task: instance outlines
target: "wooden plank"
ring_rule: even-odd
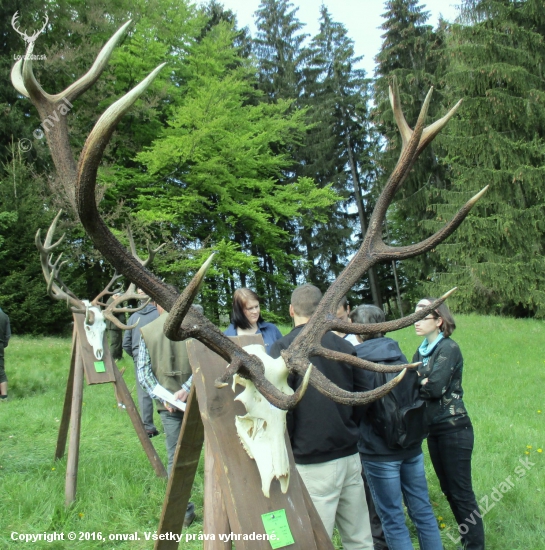
[[[172,534],[178,535],[182,532],[184,517],[189,500],[203,445],[204,437],[204,430],[198,403],[195,394],[195,385],[193,385],[188,398],[186,408],[174,458],[172,471],[169,479],[161,516],[157,532],[157,536]],[[179,543],[175,540],[156,540],[154,550],[177,550]]]
[[[228,539],[220,540],[219,534],[227,535],[231,532],[229,521],[220,486],[221,466],[215,459],[207,437],[205,435],[205,456],[204,479],[204,508],[203,531],[206,534],[214,534],[217,540],[208,540],[203,542],[203,550],[231,550],[232,544]]]
[[[113,370],[116,380],[114,383],[116,389],[116,393],[125,407],[133,425],[136,433],[148,458],[158,477],[167,478],[167,472],[148,435],[139,413],[135,405],[129,390],[121,373],[113,361]]]
[[[76,496],[78,469],[80,437],[81,419],[83,392],[83,364],[80,351],[81,347],[77,344],[76,351],[74,373],[74,383],[72,401],[69,443],[65,484],[65,504],[68,508],[75,500]]]
[[[74,320],[80,344],[80,350],[84,367],[86,381],[88,385],[99,384],[111,382],[115,382],[115,375],[113,369],[113,361],[107,340],[106,330],[104,331],[103,340],[103,358],[100,360],[104,362],[105,372],[97,372],[95,368],[95,362],[98,361],[95,356],[92,348],[87,339],[84,326],[84,320],[85,316],[81,314],[74,314]]]
[[[246,412],[240,402],[234,402],[234,395],[229,386],[219,389],[214,386],[215,379],[222,374],[227,362],[196,340],[190,340],[188,344],[189,357],[194,370],[193,383],[196,388],[202,418],[214,457],[221,465],[222,471],[219,479],[231,529],[235,535],[265,534],[261,516],[265,513],[285,508],[288,521],[295,543],[287,548],[304,550],[333,549],[332,545],[318,547],[315,540],[314,530],[301,489],[301,482],[290,452],[290,484],[286,494],[281,493],[279,481],[273,480],[270,491],[270,498],[266,498],[261,491],[261,481],[256,464],[242,448],[235,427],[234,418],[236,414],[242,415]],[[271,546],[269,541],[250,540],[250,541],[239,540],[234,542],[237,550],[270,550]],[[262,343],[261,336],[233,337],[240,346],[258,343]],[[289,441],[286,433],[286,440],[289,447]]]
[[[65,393],[63,408],[59,428],[55,453],[55,461],[61,458],[65,455],[66,444],[69,428],[72,403],[72,398],[74,383],[74,375],[76,356],[76,347],[79,346],[76,328],[74,323],[73,333],[71,359],[69,373]]]

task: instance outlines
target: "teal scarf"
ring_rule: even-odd
[[[423,341],[418,350],[420,355],[422,356],[422,362],[424,367],[426,367],[429,361],[429,357],[439,342],[444,339],[443,332],[440,332],[437,338],[429,345],[427,338]]]

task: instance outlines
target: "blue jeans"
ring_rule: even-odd
[[[436,519],[430,503],[424,469],[423,454],[410,459],[388,462],[378,462],[364,461],[363,465],[375,504],[377,512],[381,520],[386,540],[390,550],[414,550],[405,520],[402,502],[403,497],[409,516],[416,527],[421,550],[442,550],[443,548]]]

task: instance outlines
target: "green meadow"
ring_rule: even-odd
[[[85,549],[152,549],[154,542],[145,540],[145,533],[153,534],[158,523],[167,482],[156,477],[138,441],[127,414],[117,407],[112,384],[84,388],[77,502],[67,510],[64,505],[64,483],[66,459],[55,462],[53,458],[70,358],[70,339],[14,337],[6,352],[6,368],[9,378],[9,400],[0,403],[0,548],[44,550]],[[484,514],[488,550],[542,550],[545,546],[545,523],[542,518],[545,499],[544,453],[545,445],[545,324],[541,321],[458,315],[454,338],[460,345],[465,359],[464,378],[465,400],[475,428],[476,440],[473,461],[474,488]],[[441,493],[431,465],[427,459],[427,471],[431,499],[447,550],[457,548],[458,529],[445,499]],[[26,542],[12,540],[12,533],[34,534],[55,532],[76,533],[76,542]],[[201,459],[192,497],[196,505],[197,520],[187,532],[197,535],[202,529],[203,497],[203,465]],[[393,334],[410,360],[421,340],[409,328]],[[125,378],[134,398],[136,394],[132,360],[127,355],[118,365],[126,368]],[[130,534],[137,532],[142,540],[126,542],[107,540],[110,534]],[[151,440],[165,462],[164,434]],[[202,542],[182,542],[179,548],[202,548]],[[106,541],[92,540],[92,534],[101,532]]]

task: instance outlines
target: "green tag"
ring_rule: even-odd
[[[106,372],[106,369],[103,361],[96,361],[94,362],[95,370],[98,373]]]
[[[263,514],[261,515],[266,534],[270,537],[269,541],[273,550],[294,544],[294,541],[287,519],[285,509],[276,511]]]

